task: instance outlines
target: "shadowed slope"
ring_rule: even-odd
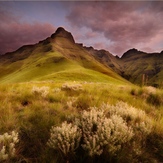
[[[132,82],[132,83],[141,84],[145,84],[150,85],[163,87],[163,81],[162,83],[163,75],[163,64],[162,66],[163,60],[163,51],[160,53],[148,53],[140,51],[136,49],[131,49],[124,53],[122,57],[120,58],[116,56],[114,56],[108,52],[104,50],[96,50],[91,47],[87,48],[86,46],[85,48],[89,53],[91,55],[97,60],[113,70],[126,79]]]
[[[163,53],[146,53],[135,49],[131,49],[125,53],[124,54],[121,59],[121,63],[123,63],[123,77],[124,77],[132,82],[140,84],[142,83],[150,85],[159,86],[161,85],[161,82],[163,78],[163,64],[162,66],[163,58]],[[143,80],[142,78],[144,74],[144,81],[141,80]]]

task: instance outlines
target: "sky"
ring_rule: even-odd
[[[163,1],[88,1],[23,1],[0,1],[0,54],[13,51],[24,45],[33,44],[45,39],[53,34],[58,27],[62,26],[74,36],[75,42],[82,43],[86,46],[92,46],[97,49],[103,49],[107,50],[114,55],[118,55],[120,56],[128,50],[134,48],[147,52],[161,52],[163,49]]]

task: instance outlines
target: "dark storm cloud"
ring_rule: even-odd
[[[126,49],[134,47],[138,47],[146,49],[151,49],[155,50],[157,40],[163,41],[163,39],[161,35],[163,31],[163,23],[162,19],[163,15],[163,2],[115,2],[111,1],[109,2],[87,2],[75,3],[71,7],[71,11],[67,17],[71,25],[79,27],[86,27],[90,29],[94,32],[103,33],[106,38],[113,43],[108,47],[114,53],[122,54]]]

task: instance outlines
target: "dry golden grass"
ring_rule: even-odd
[[[20,141],[17,147],[17,154],[20,160],[27,160],[30,162],[41,161],[47,162],[57,160],[57,155],[54,157],[50,156],[53,152],[49,150],[45,144],[49,138],[50,130],[51,126],[56,126],[60,125],[63,121],[72,119],[72,117],[78,117],[81,111],[86,110],[90,107],[100,107],[104,102],[110,105],[114,105],[121,101],[125,102],[134,107],[144,111],[147,117],[151,119],[154,126],[150,135],[149,136],[148,143],[151,144],[151,149],[157,148],[158,150],[153,154],[151,154],[152,150],[143,149],[146,153],[145,157],[150,155],[151,160],[160,160],[163,156],[161,152],[162,146],[163,148],[161,137],[163,134],[163,107],[162,102],[159,106],[147,102],[147,98],[151,93],[147,93],[146,89],[137,87],[132,85],[94,82],[56,82],[52,81],[46,82],[31,82],[15,84],[0,84],[0,134],[1,134],[15,130],[19,132],[19,137]],[[45,97],[40,90],[36,93],[33,92],[33,87],[43,90],[42,88],[47,88]],[[163,90],[157,90],[156,92],[160,97],[163,93]],[[67,85],[69,89],[62,89],[65,84]],[[156,136],[158,140],[154,141],[154,136]],[[145,92],[148,96],[142,96]]]

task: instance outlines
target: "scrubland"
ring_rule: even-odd
[[[161,162],[163,158],[163,90],[145,86],[141,87],[130,84],[102,82],[66,81],[68,82],[42,81],[36,82],[32,82],[1,84],[0,88],[0,162],[29,162],[27,163],[38,162],[46,163],[70,162],[107,163],[138,163],[142,162],[153,163]]]

